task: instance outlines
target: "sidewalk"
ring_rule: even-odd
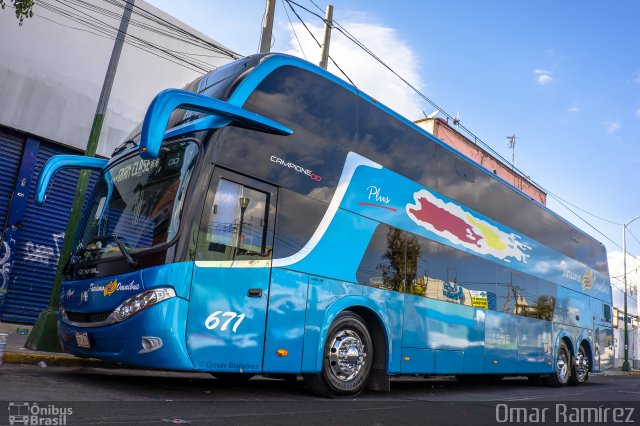
[[[638,370],[632,369],[631,371],[627,372],[623,371],[619,368],[612,368],[599,373],[589,373],[594,375],[609,376],[631,376],[640,377],[640,370]]]
[[[8,334],[7,341],[3,356],[0,360],[0,364],[4,363],[9,364],[38,365],[42,367],[53,366],[89,367],[102,368],[127,368],[119,364],[108,362],[91,358],[81,358],[65,353],[34,351],[24,347],[28,335],[31,330],[31,326],[18,325],[14,324],[0,323],[0,333]]]

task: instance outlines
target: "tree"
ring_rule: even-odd
[[[396,228],[390,228],[387,234],[387,249],[382,257],[387,262],[377,265],[376,269],[381,270],[383,275],[383,282],[385,287],[397,291],[408,291],[405,287],[406,282],[412,283],[416,276],[417,266],[417,260],[419,255],[420,249],[419,243],[416,237],[407,237],[406,233]]]
[[[16,17],[19,21],[19,25],[21,26],[25,18],[29,18],[33,17],[33,12],[34,0],[10,0],[15,10]],[[0,8],[5,9],[6,4],[6,0],[0,0]]]

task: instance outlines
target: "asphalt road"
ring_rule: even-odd
[[[507,408],[518,407],[527,409],[530,417],[543,407],[549,407],[546,422],[558,420],[554,415],[560,408],[559,424],[570,424],[572,410],[582,407],[600,407],[600,419],[607,422],[591,422],[591,424],[608,424],[612,422],[612,408],[603,420],[603,407],[632,408],[631,419],[640,424],[640,377],[622,376],[592,376],[584,386],[555,389],[529,385],[527,380],[512,378],[489,384],[461,383],[452,378],[393,378],[390,393],[366,392],[355,399],[330,400],[311,395],[302,382],[268,379],[257,377],[244,384],[223,383],[206,374],[68,367],[47,367],[11,365],[0,365],[0,399],[6,408],[0,404],[0,424],[9,424],[8,414],[17,409],[14,403],[37,401],[39,409],[46,412],[39,417],[60,418],[61,409],[72,409],[64,419],[67,424],[159,424],[180,423],[201,424],[393,424],[501,424],[508,414]],[[540,418],[528,417],[528,423],[536,423]],[[585,423],[583,418],[572,418],[580,423]]]

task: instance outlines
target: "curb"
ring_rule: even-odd
[[[42,367],[51,366],[82,367],[107,368],[127,368],[120,364],[104,361],[92,358],[81,358],[69,355],[62,354],[58,355],[49,353],[25,353],[5,351],[2,363],[11,364],[37,365],[43,362],[47,364]]]

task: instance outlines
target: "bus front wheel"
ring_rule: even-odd
[[[353,312],[345,311],[338,315],[329,329],[323,350],[322,371],[318,374],[305,374],[304,378],[310,389],[315,393],[330,397],[354,396],[360,393],[368,383],[373,363],[373,343],[369,332],[363,319]]]
[[[559,387],[567,385],[571,377],[572,370],[571,365],[571,353],[564,341],[560,341],[555,359],[555,372],[543,378],[543,383],[549,387]]]

